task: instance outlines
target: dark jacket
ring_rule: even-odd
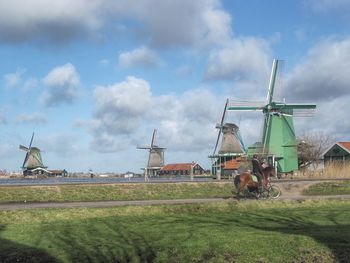
[[[252,167],[253,165],[252,173],[255,174],[261,175],[262,173],[262,168],[258,160],[254,158],[253,160],[252,158]]]

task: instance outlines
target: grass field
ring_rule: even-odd
[[[213,183],[203,183],[170,183],[154,184],[150,183],[144,184],[132,184],[128,183],[124,184],[72,185],[40,186],[0,186],[0,202],[48,202],[52,201],[56,202],[73,201],[98,201],[121,200],[149,200],[172,199],[195,198],[228,197],[232,196],[233,182]]]
[[[329,182],[319,183],[311,186],[303,192],[303,194],[308,195],[335,195],[350,194],[350,181],[342,181],[338,182]]]
[[[213,204],[109,208],[99,209],[57,209],[10,211],[0,211],[0,262],[204,262],[350,262],[350,201],[263,202],[240,202],[226,201]]]

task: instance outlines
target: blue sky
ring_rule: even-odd
[[[107,0],[63,0],[48,4],[42,0],[0,1],[0,93],[0,169],[19,170],[25,154],[17,148],[19,144],[29,144],[31,133],[36,132],[33,145],[42,149],[43,162],[50,168],[74,171],[118,172],[137,171],[147,162],[147,152],[135,149],[137,145],[149,144],[154,127],[158,130],[157,143],[166,148],[165,163],[197,161],[207,169],[210,165],[208,155],[212,152],[217,134],[215,125],[219,120],[226,99],[265,101],[271,65],[274,58],[284,60],[282,83],[275,94],[289,102],[312,102],[317,104],[317,111],[313,118],[295,118],[296,134],[324,133],[330,135],[337,141],[350,141],[350,120],[346,114],[350,98],[350,14],[350,1],[342,0],[231,1],[225,0],[172,1],[168,0],[115,1]],[[260,138],[262,113],[244,113],[229,112],[227,120],[239,124],[245,144],[249,145]]]

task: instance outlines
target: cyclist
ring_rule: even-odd
[[[253,156],[252,163],[252,175],[253,173],[256,177],[257,175],[259,187],[263,186],[262,185],[262,175],[263,177],[262,171],[262,167],[257,157],[258,156],[254,154]]]

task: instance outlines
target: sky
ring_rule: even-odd
[[[226,98],[232,100],[262,102],[266,100],[269,78],[273,59],[284,60],[275,98],[292,103],[315,103],[318,107],[313,117],[295,117],[296,135],[321,133],[330,135],[337,141],[350,141],[350,119],[347,114],[350,98],[350,0],[196,0],[137,0],[65,0],[55,1],[33,0],[0,1],[0,170],[19,171],[26,153],[18,148],[19,144],[28,145],[33,131],[35,135],[32,145],[41,148],[43,163],[51,169],[65,169],[71,172],[86,172],[90,169],[96,172],[141,172],[147,161],[147,151],[136,149],[137,145],[150,145],[153,129],[157,129],[156,144],[165,148],[165,163],[186,162],[197,162],[205,168],[211,168],[208,155],[212,154],[218,131],[215,126],[220,121]],[[235,122],[239,127],[245,144],[248,145],[260,140],[263,116],[261,112],[231,112],[227,113],[226,121]]]

